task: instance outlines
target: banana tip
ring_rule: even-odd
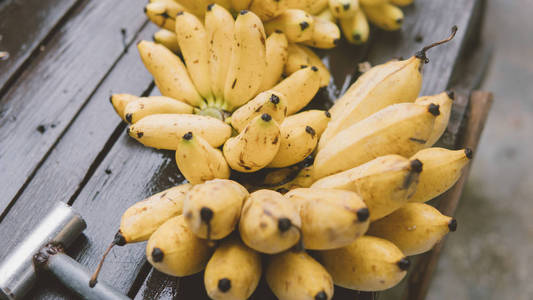
[[[422,172],[423,168],[423,164],[420,160],[416,159],[415,159],[410,162],[410,164],[411,170],[417,173],[418,173]]]
[[[365,207],[360,209],[356,212],[357,216],[359,222],[364,222],[369,219],[370,213],[368,209],[368,208]]]
[[[454,91],[450,90],[447,90],[446,93],[448,97],[452,100],[455,100],[455,95]]]
[[[248,13],[250,11],[246,10],[242,10],[238,13],[241,15],[244,15]]]
[[[314,298],[316,300],[327,300],[328,298],[327,293],[326,295],[325,291],[321,291],[317,293]]]
[[[449,227],[450,232],[455,232],[457,229],[458,223],[457,225],[457,220],[454,218],[452,218],[448,224],[448,229]]]
[[[212,3],[207,6],[207,11],[211,11],[215,4],[216,3]]]
[[[119,246],[123,246],[127,243],[125,238],[120,231],[118,231],[115,236],[113,242],[115,245]]]
[[[222,292],[226,292],[230,290],[231,288],[231,280],[227,278],[223,278],[218,281],[218,289]]]
[[[273,104],[277,104],[280,102],[280,98],[277,95],[273,94],[272,94],[270,98],[270,102],[272,102]]]
[[[432,103],[428,106],[428,110],[433,116],[437,117],[436,116],[440,115],[440,109],[439,111],[440,106],[437,104]]]
[[[278,221],[278,228],[281,232],[285,232],[291,228],[292,224],[291,220],[287,218],[280,218]]]
[[[132,113],[127,113],[125,116],[126,121],[131,124],[132,122]]]
[[[317,72],[318,70],[319,69],[315,66],[312,66],[311,69],[312,71]]]
[[[159,248],[158,249],[157,247],[153,249],[151,255],[153,261],[156,262],[161,262],[163,260],[164,256],[164,255],[163,251]]]
[[[331,113],[329,111],[325,111],[325,114],[327,118],[331,118]]]
[[[213,217],[213,210],[207,207],[202,207],[200,210],[200,214],[201,220],[205,223],[209,223],[210,221]]]
[[[270,120],[272,119],[271,115],[270,115],[266,113],[265,113],[261,115],[261,119],[266,122],[272,121]]]
[[[407,271],[409,268],[411,263],[410,262],[407,257],[405,257],[403,258],[397,262],[398,267],[403,271]]]
[[[309,23],[305,21],[304,21],[300,23],[299,24],[302,31],[303,31],[309,27]]]
[[[470,148],[465,148],[464,153],[465,151],[465,154],[468,159],[472,159],[473,157],[473,150]]]

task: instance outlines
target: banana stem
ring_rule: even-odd
[[[451,29],[451,33],[449,37],[440,41],[431,44],[426,46],[416,53],[415,56],[416,57],[420,59],[425,63],[429,63],[429,60],[426,55],[427,50],[428,50],[439,45],[446,43],[453,39],[458,29],[456,25],[454,25]]]
[[[126,243],[124,238],[120,232],[117,232],[114,239],[110,245],[108,247],[104,253],[98,265],[89,282],[89,286],[92,288],[96,285],[97,281],[97,278],[100,272],[104,262],[107,256],[113,247],[116,245],[122,246]]]

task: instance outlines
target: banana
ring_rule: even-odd
[[[338,26],[333,22],[324,18],[313,16],[314,22],[315,24],[311,39],[303,42],[306,45],[317,48],[325,49],[329,49],[335,47],[339,43],[340,39],[340,30]]]
[[[215,118],[205,116],[182,114],[159,114],[157,115],[150,115],[131,125],[128,129],[128,134],[146,146],[161,149],[172,150],[176,150],[178,143],[184,134],[190,132],[203,138],[213,147],[220,147],[231,135],[231,127],[225,123]]]
[[[304,251],[290,251],[275,255],[269,258],[265,276],[267,283],[272,291],[278,299],[289,300],[328,300],[332,298],[334,290],[333,280],[324,267]]]
[[[288,128],[292,128],[300,126],[305,126],[307,125],[313,128],[317,136],[320,137],[326,128],[331,116],[328,111],[320,110],[308,110],[292,115],[288,117],[283,120],[282,127],[287,126]]]
[[[248,9],[252,1],[253,0],[231,0],[231,5],[234,10],[238,12],[242,10],[244,10]]]
[[[214,3],[222,7],[228,11],[232,8],[232,0],[214,0],[210,2],[208,0],[208,5],[206,6],[212,5],[210,4]]]
[[[314,182],[314,178],[312,177],[313,167],[312,165],[303,167],[302,169],[297,165],[289,167],[274,169],[266,175],[262,183],[262,187],[267,189],[274,190],[280,193],[284,194],[294,189],[301,188],[306,188],[311,186]],[[304,162],[308,160],[308,158],[305,159]]]
[[[167,96],[188,103],[189,105],[198,107],[206,104],[197,91],[189,76],[188,72],[180,58],[173,53],[164,46],[148,41],[140,41],[137,46],[142,60],[145,66],[154,78],[155,83],[163,96]]]
[[[149,97],[142,97],[137,100],[128,103],[124,109],[124,119],[131,124],[135,123],[141,119],[149,115],[160,114],[191,114],[194,108],[187,104],[165,96],[151,96]]]
[[[187,226],[184,216],[180,215],[172,218],[168,220],[155,231],[149,238],[146,248],[146,256],[149,263],[157,270],[168,275],[181,277],[191,275],[202,271],[205,267],[211,254],[211,250],[206,241],[197,238]]]
[[[312,38],[314,27],[314,20],[312,16],[303,10],[295,9],[287,9],[280,15],[274,19],[265,23],[265,30],[269,35],[275,32],[280,31],[285,34],[289,42],[293,43],[306,41]]]
[[[125,107],[130,103],[136,101],[141,98],[134,95],[128,94],[112,94],[110,97],[110,101],[114,109],[120,118],[121,118],[125,121],[126,121],[125,117],[124,112]]]
[[[270,163],[278,151],[280,144],[280,131],[278,123],[268,114],[264,113],[255,117],[249,123],[240,134],[232,138],[228,139],[223,148],[223,152],[226,159],[231,168],[240,172],[254,172],[264,167]]]
[[[262,83],[266,68],[266,53],[265,40],[266,38],[262,22],[254,13],[244,10],[239,13],[235,23],[234,38],[231,58],[224,91],[224,98],[227,110],[231,111],[247,102],[257,94],[258,90]]]
[[[421,105],[426,105],[432,103],[439,105],[440,115],[436,118],[433,130],[431,134],[426,143],[426,147],[430,147],[434,145],[442,135],[446,129],[448,125],[449,120],[451,113],[452,106],[454,98],[454,93],[450,91],[431,96],[419,97],[414,103]]]
[[[300,9],[305,11],[311,14],[315,15],[325,10],[328,6],[328,0],[288,0],[288,7],[294,9]]]
[[[153,41],[164,46],[168,49],[175,53],[180,53],[180,50],[179,45],[177,41],[177,37],[174,31],[172,31],[165,29],[161,29],[153,34]]]
[[[335,18],[339,18],[339,19],[352,17],[359,8],[359,4],[358,0],[329,0],[329,8],[332,14]]]
[[[314,181],[313,175],[313,165],[302,168],[304,169],[300,170],[294,179],[282,185],[275,187],[275,190],[281,193],[285,193],[291,190],[298,188],[306,188],[311,186]]]
[[[409,157],[423,148],[432,131],[435,119],[440,114],[438,105],[430,104],[424,107],[413,103],[401,103],[392,105],[345,129],[330,140],[329,144],[319,151],[314,162],[316,179],[340,172],[360,165],[380,156],[391,154],[397,154],[405,157]]]
[[[410,196],[413,196],[417,186],[418,179],[424,167],[420,161],[416,159],[410,160],[398,155],[385,155],[377,158],[369,162],[349,170],[325,177],[313,183],[312,188],[342,189],[353,191],[362,197],[367,205],[370,212],[370,222],[377,220],[389,214],[398,209],[408,202]]]
[[[229,58],[231,57],[234,28],[234,20],[232,15],[220,5],[212,4],[207,7],[207,12],[205,18],[205,26],[208,42],[208,58],[209,74],[211,79],[212,89],[214,95],[218,102],[223,101],[226,77],[229,67]]]
[[[182,55],[185,61],[186,67],[198,93],[211,104],[213,97],[211,89],[211,82],[209,74],[209,68],[208,61],[209,57],[208,50],[208,36],[202,23],[194,14],[183,11],[177,14],[175,22],[175,31]]]
[[[469,163],[473,155],[472,150],[468,148],[460,150],[450,150],[442,148],[430,148],[419,151],[411,159],[419,159],[423,164],[424,171],[420,175],[417,189],[415,193],[410,199],[411,202],[425,202],[434,198],[443,193],[453,186],[461,176],[463,168]]]
[[[401,250],[392,243],[386,240],[380,238],[368,236],[364,236],[357,239],[350,245],[339,249],[329,250],[318,252],[319,260],[332,277],[335,284],[342,287],[362,291],[378,291],[385,290],[394,286],[400,282],[406,275],[410,263]]]
[[[415,1],[413,0],[389,0],[391,4],[393,4],[399,6],[407,6],[413,3]]]
[[[344,35],[349,42],[356,45],[362,44],[368,41],[369,33],[369,26],[367,18],[362,10],[357,10],[353,16],[349,18],[340,19],[339,22]]]
[[[119,234],[123,243],[133,243],[147,240],[151,235],[160,226],[169,219],[182,213],[183,203],[188,192],[193,187],[189,184],[184,184],[167,189],[136,203],[127,209],[122,216],[120,225]]]
[[[224,241],[218,246],[206,267],[204,275],[204,281],[206,290],[209,297],[216,300],[245,300],[249,298],[256,288],[261,277],[261,258],[259,254],[253,250],[247,247],[240,241],[238,237],[232,236]]]
[[[285,196],[295,203],[299,208],[302,224],[301,226],[303,243],[306,249],[321,250],[340,248],[349,245],[357,238],[363,235],[367,231],[369,224],[369,210],[361,197],[356,193],[349,191],[332,189],[312,188],[297,188],[288,192]]]
[[[272,160],[268,165],[268,167],[275,168],[280,168],[290,166],[302,161],[313,152],[317,144],[318,138],[316,132],[312,127],[307,125],[293,127],[282,124],[280,127],[280,143],[278,151]]]
[[[364,6],[368,6],[379,5],[386,4],[388,2],[392,2],[392,0],[359,0],[359,3]]]
[[[266,91],[259,94],[253,99],[235,111],[233,113],[230,120],[232,127],[240,133],[250,121],[259,115],[266,113],[269,114],[279,125],[284,119],[287,112],[287,103],[286,96],[279,92],[275,91]]]
[[[300,232],[301,221],[296,206],[280,194],[274,191],[266,190],[259,190],[250,194],[242,209],[239,225],[239,231],[243,242],[249,247],[255,250],[263,253],[272,254],[279,253],[288,249],[297,244],[301,237]]]
[[[226,179],[230,177],[230,169],[223,155],[219,149],[214,148],[204,139],[200,136],[196,136],[192,132],[188,132],[179,140],[175,154],[176,163],[180,171],[183,175],[190,183],[195,184],[201,183],[205,181],[217,178]]]
[[[285,11],[288,7],[288,0],[261,0],[259,1],[252,1],[249,9],[253,12],[263,21],[267,21],[272,19],[278,16]]]
[[[276,85],[280,81],[283,71],[285,63],[286,65],[288,54],[288,42],[286,36],[282,33],[273,32],[267,39],[266,42],[266,69],[263,80],[261,86],[259,90],[264,91],[269,89]]]
[[[392,4],[386,3],[380,5],[362,6],[362,8],[367,17],[370,22],[384,30],[391,31],[399,30],[403,23],[404,15],[401,9]]]
[[[206,12],[206,9],[209,4],[213,2],[217,2],[218,1],[198,0],[180,0],[176,1],[179,2],[186,10],[200,18],[203,18]]]
[[[409,256],[423,253],[432,249],[436,243],[440,241],[448,232],[457,230],[457,221],[453,218],[441,214],[438,210],[431,206],[423,203],[409,203],[386,217],[371,224],[368,234],[388,240],[395,244],[405,255]]]
[[[287,96],[287,115],[291,115],[297,112],[307,105],[314,97],[320,87],[320,80],[319,69],[315,66],[310,67],[306,67],[293,73],[271,89],[277,91]]]
[[[173,1],[159,1],[147,4],[144,9],[145,13],[150,21],[151,21],[158,26],[167,30],[174,31],[175,25],[175,17],[177,13],[184,10],[184,7],[178,3]]]
[[[305,46],[292,43],[288,47],[288,58],[286,66],[285,64],[284,74],[289,75],[301,69],[305,66],[314,66],[318,68],[318,72],[320,77],[320,87],[328,86],[331,76],[328,69],[321,60],[312,50]]]
[[[235,181],[224,179],[215,179],[194,186],[188,193],[183,206],[183,213],[186,222],[191,231],[198,237],[209,240],[219,240],[229,235],[234,229],[239,219],[243,203],[248,195],[247,190]]]

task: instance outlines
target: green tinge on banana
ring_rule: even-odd
[[[152,96],[148,97],[142,97],[137,100],[128,103],[124,109],[124,119],[131,124],[135,123],[141,119],[149,115],[162,114],[191,114],[193,111],[193,107],[183,102],[164,96]]]
[[[277,91],[269,90],[259,94],[253,99],[232,113],[230,124],[237,132],[241,132],[250,121],[256,117],[265,113],[269,114],[278,124],[282,123],[287,113],[287,96]]]
[[[409,203],[386,217],[371,224],[368,234],[388,240],[395,244],[404,254],[409,256],[423,253],[432,249],[436,243],[440,241],[448,232],[457,230],[457,221],[453,218],[441,214],[438,210],[431,206],[423,203]]]
[[[191,231],[197,236],[204,239],[213,240],[219,240],[229,235],[234,229],[238,222],[243,204],[248,194],[245,188],[233,180],[215,179],[194,186],[189,192],[184,202],[183,209],[183,213],[186,222]]]

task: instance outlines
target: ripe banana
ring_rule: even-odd
[[[292,251],[290,250],[270,257],[268,263],[265,274],[267,283],[272,291],[278,299],[289,300],[328,300],[332,298],[334,290],[333,280],[324,267],[304,251]]]
[[[350,245],[342,248],[331,250],[322,251],[318,253],[320,261],[332,277],[335,284],[342,287],[362,291],[378,291],[385,290],[394,286],[400,282],[405,276],[410,263],[401,250],[392,243],[386,240],[380,238],[368,236],[364,236],[357,239]]]
[[[233,113],[230,121],[233,128],[239,132],[241,132],[250,121],[256,117],[265,113],[269,114],[279,125],[285,118],[287,111],[287,103],[286,96],[279,92],[275,91],[266,91],[259,94],[253,99],[235,111]]]
[[[202,23],[194,14],[183,11],[177,14],[175,21],[175,31],[180,49],[190,76],[199,94],[210,103],[214,100],[211,89],[211,82],[209,74],[209,68],[208,61],[209,57],[207,45],[208,45],[208,36]]]
[[[277,122],[268,114],[264,113],[255,117],[249,123],[240,134],[227,140],[223,148],[223,152],[226,159],[231,168],[240,172],[253,172],[263,168],[270,163],[278,151],[280,144],[280,130]]]
[[[204,281],[206,290],[209,297],[216,300],[245,300],[249,298],[256,288],[262,275],[261,256],[253,250],[245,246],[238,237],[232,236],[224,241],[218,246],[206,267],[204,275]]]
[[[377,220],[389,214],[398,209],[408,202],[410,196],[413,196],[417,186],[419,174],[423,169],[422,163],[418,160],[414,159],[410,161],[402,156],[396,155],[385,155],[377,158],[364,164],[346,171],[323,178],[313,183],[312,188],[342,189],[353,191],[360,195],[368,206],[370,213],[370,222]]]
[[[125,121],[126,121],[124,113],[124,110],[127,105],[128,104],[141,98],[134,95],[128,94],[112,94],[110,97],[110,101],[114,109],[120,118],[121,118]]]
[[[239,224],[239,231],[243,242],[249,247],[263,253],[272,254],[279,253],[288,249],[297,244],[301,237],[300,231],[301,221],[296,206],[282,195],[274,191],[266,190],[259,190],[250,194],[243,207]]]
[[[285,66],[284,72],[286,75],[290,75],[306,66],[314,66],[318,68],[318,72],[320,77],[320,87],[327,86],[329,83],[331,75],[328,69],[321,60],[312,50],[305,46],[292,43],[288,45],[288,58],[287,63]]]
[[[232,49],[232,43],[234,31],[234,20],[232,15],[220,5],[212,4],[207,7],[207,12],[205,18],[205,26],[208,42],[208,59],[209,73],[211,80],[212,90],[217,102],[222,102],[224,97],[224,92],[226,77],[229,67],[229,58],[231,57]]]
[[[297,112],[307,105],[313,98],[317,92],[320,86],[320,80],[319,69],[315,66],[310,67],[306,67],[293,73],[271,89],[277,91],[287,96],[287,115],[291,115]]]
[[[290,166],[302,161],[314,151],[318,141],[318,137],[315,131],[312,127],[307,125],[303,126],[297,126],[293,127],[282,124],[280,127],[280,143],[278,151],[272,160],[268,165],[268,167],[275,168],[280,168]]]
[[[191,132],[188,132],[178,141],[175,156],[176,163],[181,173],[190,183],[195,184],[201,183],[207,180],[218,178],[227,179],[230,175],[230,169],[222,153],[219,149],[213,147],[204,139],[200,136],[195,135]]]
[[[391,4],[393,4],[399,6],[407,6],[413,3],[415,1],[413,0],[389,0]]]
[[[288,198],[299,207],[300,215],[302,222],[302,238],[305,249],[322,250],[339,248],[349,245],[357,238],[363,235],[367,231],[369,224],[369,210],[361,197],[356,193],[349,191],[332,189],[312,188],[298,188],[290,191],[284,196]]]
[[[274,169],[269,173],[265,177],[262,183],[262,187],[267,189],[274,190],[280,193],[284,194],[291,190],[298,188],[305,188],[310,187],[314,180],[312,176],[313,166],[307,166],[301,169],[297,166],[293,166],[285,168]]]
[[[378,5],[362,6],[362,8],[367,17],[370,22],[384,30],[391,31],[399,30],[403,23],[404,15],[401,9],[392,4],[386,3],[384,4]]]
[[[248,9],[252,1],[253,0],[231,0],[231,5],[234,10],[238,12],[242,10],[244,10]]]
[[[386,217],[371,224],[368,234],[388,240],[395,244],[405,255],[409,256],[423,253],[432,249],[436,243],[440,241],[448,232],[457,230],[457,221],[453,218],[441,214],[438,210],[431,206],[423,203],[409,203]]]
[[[359,8],[359,5],[358,0],[329,0],[329,8],[332,14],[335,18],[339,18],[339,19],[352,17]]]
[[[197,91],[189,76],[188,72],[180,58],[173,53],[164,46],[148,41],[141,41],[137,45],[142,61],[149,72],[153,75],[155,83],[163,96],[167,96],[187,103],[193,106],[204,106],[205,102]]]
[[[263,21],[267,21],[272,19],[278,16],[284,12],[288,7],[288,0],[261,0],[259,1],[252,1],[249,9],[253,12]]]
[[[369,26],[368,21],[363,11],[359,8],[352,17],[341,19],[339,20],[342,31],[347,40],[351,43],[357,45],[367,42],[369,35]]]
[[[176,150],[179,141],[186,133],[190,132],[203,138],[213,147],[220,147],[231,135],[231,127],[225,123],[215,118],[204,116],[184,114],[159,114],[157,115],[150,115],[131,125],[128,129],[128,134],[146,146],[161,149],[172,150]]]
[[[150,21],[151,21],[158,26],[167,30],[174,31],[175,25],[175,17],[177,13],[184,10],[184,7],[178,3],[173,1],[160,1],[147,4],[144,9],[145,13]]]
[[[191,275],[202,271],[205,267],[211,254],[211,250],[207,244],[207,241],[197,238],[187,226],[184,216],[180,215],[172,218],[168,220],[155,231],[149,238],[146,249],[146,256],[149,263],[157,270],[168,275],[181,277]]]
[[[267,38],[266,43],[266,69],[261,86],[259,90],[264,91],[269,89],[276,85],[280,81],[283,71],[285,63],[286,65],[288,54],[288,42],[286,36],[282,33],[274,32]]]
[[[359,0],[359,3],[362,5],[367,6],[380,5],[384,4],[388,2],[393,2],[390,0]]]
[[[165,29],[161,29],[153,34],[153,41],[164,46],[168,49],[175,53],[180,53],[180,50],[179,45],[177,41],[177,37],[174,31],[172,31]]]
[[[328,111],[320,110],[308,110],[289,116],[283,120],[282,126],[293,127],[309,125],[314,129],[317,136],[320,137],[326,128],[331,116]]]
[[[182,213],[183,203],[188,192],[193,187],[189,184],[184,184],[167,189],[136,203],[127,209],[122,216],[120,225],[119,234],[123,243],[132,243],[144,241],[148,239],[154,231],[169,219]]]
[[[336,46],[340,40],[340,29],[335,23],[331,21],[326,18],[322,18],[314,16],[313,17],[315,25],[311,39],[302,43],[312,47],[324,49],[328,49],[332,48]]]
[[[472,150],[468,148],[460,150],[450,150],[442,148],[430,148],[419,151],[410,159],[419,159],[423,164],[423,171],[420,176],[418,186],[416,192],[410,199],[411,202],[425,202],[434,198],[451,188],[460,177],[464,168],[472,158]]]
[[[285,34],[289,42],[293,43],[306,41],[312,38],[314,27],[314,20],[312,16],[303,10],[295,9],[287,9],[280,15],[274,19],[265,23],[265,29],[268,35],[280,31]]]
[[[305,11],[311,14],[315,15],[325,10],[328,6],[328,0],[288,0],[288,7],[294,9],[300,9]]]
[[[314,162],[316,179],[340,172],[360,165],[380,156],[391,154],[396,154],[407,157],[424,148],[427,140],[431,134],[434,125],[435,119],[439,114],[439,105],[430,104],[424,107],[413,103],[401,103],[392,105],[345,129],[330,140],[329,144],[319,151]]]
[[[203,18],[206,12],[206,8],[209,4],[213,2],[217,2],[218,1],[198,0],[180,0],[176,1],[179,2],[186,10],[200,18]]]
[[[430,147],[434,145],[442,135],[446,129],[448,125],[449,120],[451,113],[452,106],[454,98],[454,92],[444,92],[436,95],[421,97],[416,100],[415,103],[421,105],[426,105],[432,103],[439,105],[440,115],[436,118],[433,130],[431,134],[426,143],[426,147]]]
[[[149,115],[160,114],[191,114],[193,111],[193,107],[183,102],[164,96],[151,96],[149,97],[142,97],[127,104],[124,110],[124,119],[131,124],[135,123],[141,119]]]

